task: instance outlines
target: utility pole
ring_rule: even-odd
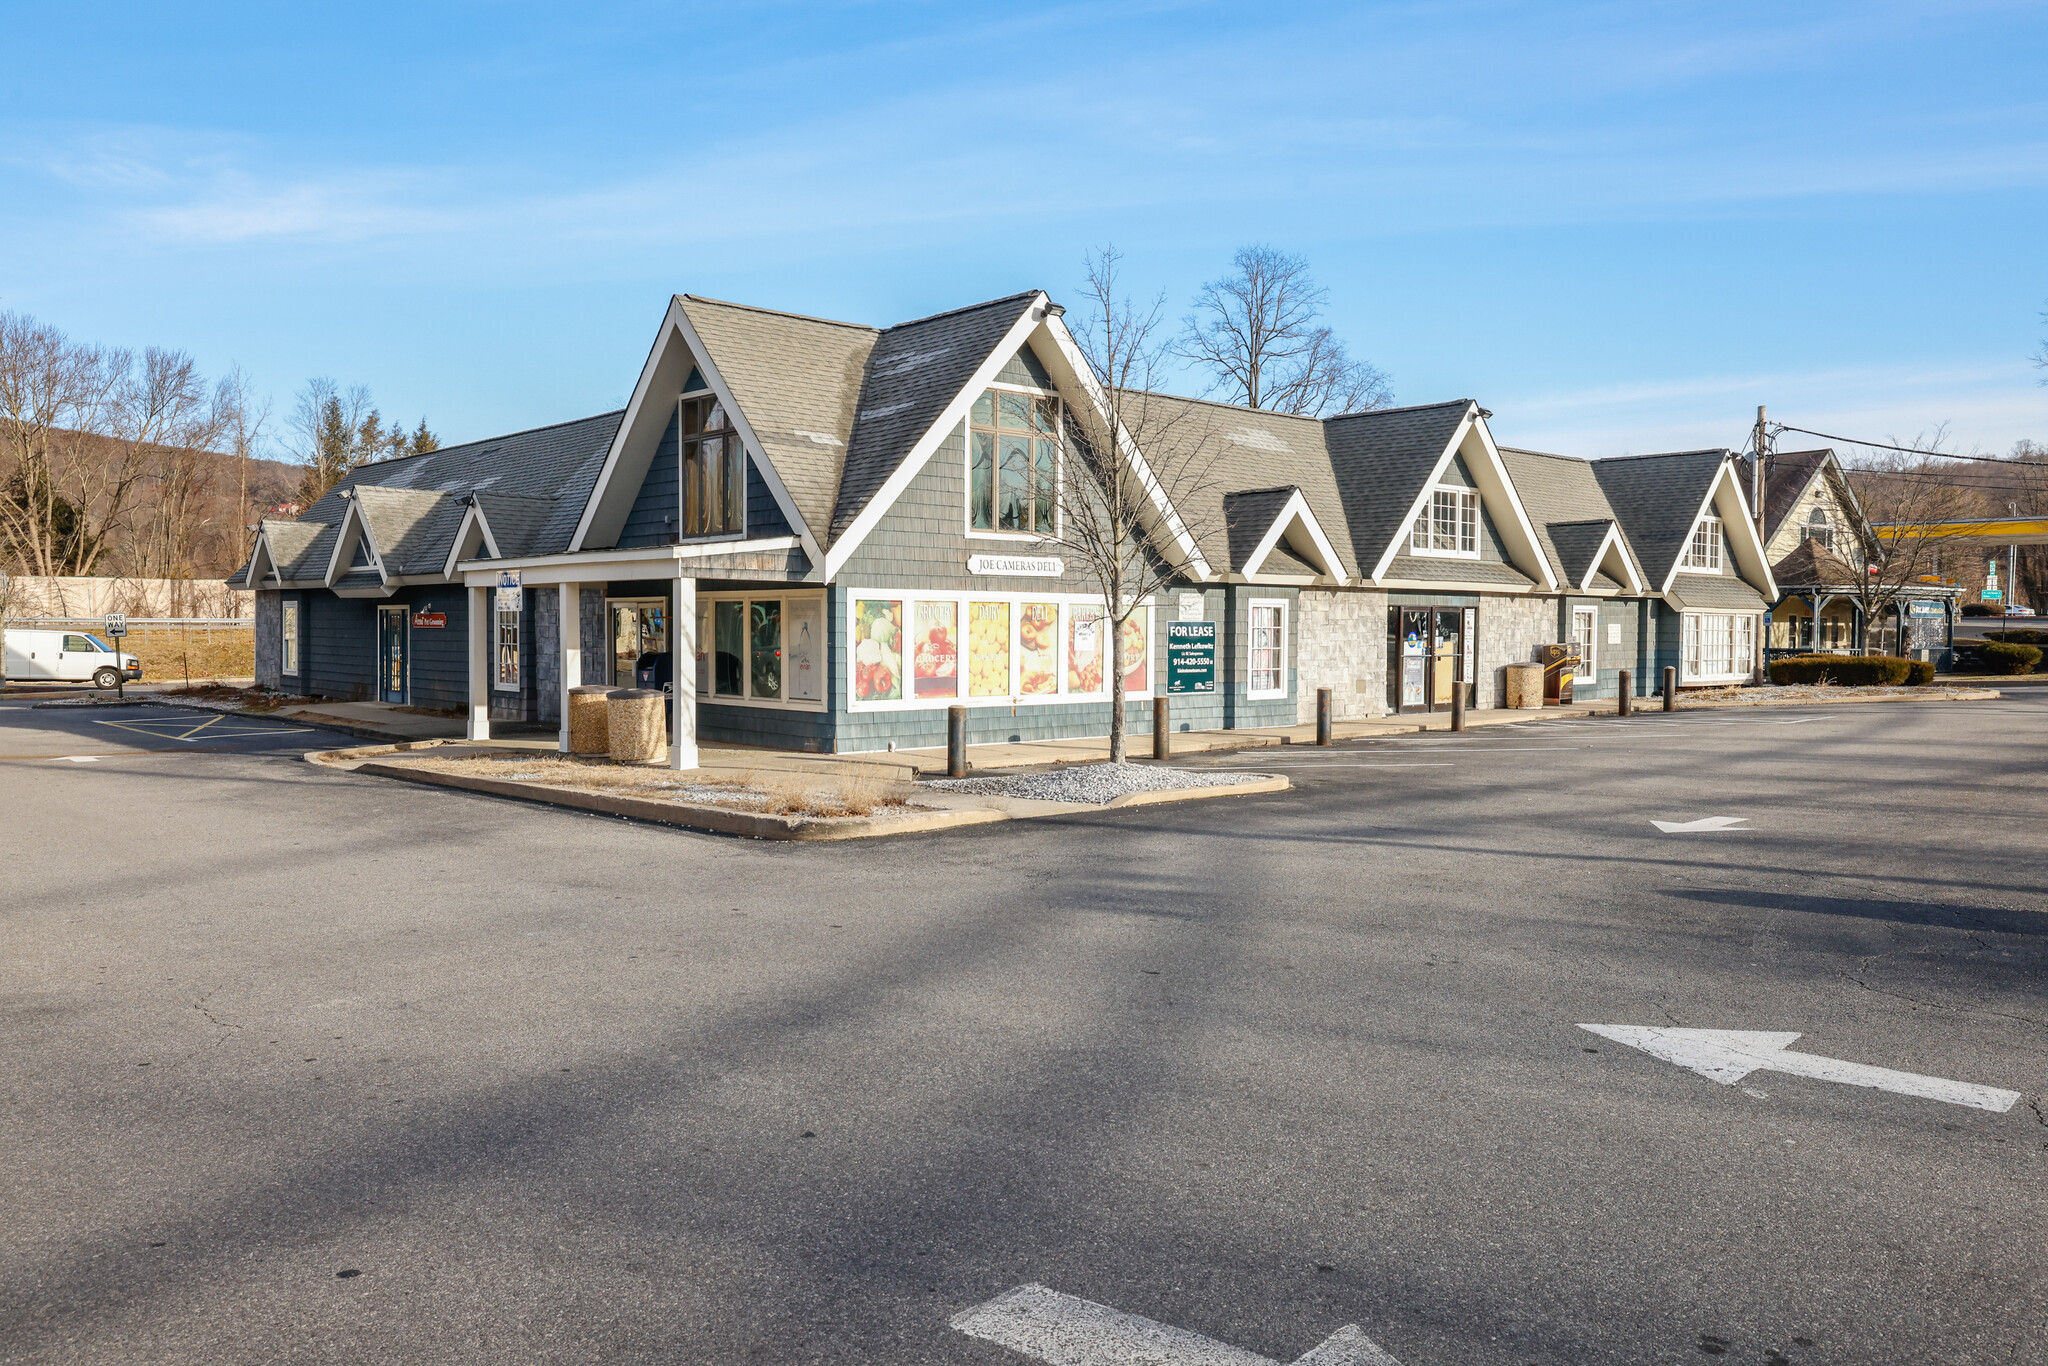
[[[1752,475],[1752,506],[1759,542],[1763,541],[1765,530],[1765,517],[1764,502],[1766,483],[1765,461],[1768,440],[1765,405],[1758,405],[1752,441],[1753,456]]]

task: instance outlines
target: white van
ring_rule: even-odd
[[[140,662],[136,655],[114,652],[96,635],[74,631],[24,629],[9,627],[4,630],[4,677],[6,681],[89,681],[97,688],[112,689],[123,672],[127,681],[141,680]]]

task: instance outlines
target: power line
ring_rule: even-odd
[[[2048,468],[2048,461],[2009,459],[1976,455],[1966,455],[1899,446],[1887,443],[1869,441],[1795,427],[1784,424],[1771,424],[1774,432],[1796,432],[1846,444],[1893,451],[1921,456],[2012,465],[2034,466]]]

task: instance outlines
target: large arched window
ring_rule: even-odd
[[[1815,541],[1824,548],[1832,549],[1833,530],[1830,517],[1826,508],[1816,505],[1810,512],[1806,526],[1806,536]]]

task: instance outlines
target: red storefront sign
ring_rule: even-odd
[[[446,625],[446,614],[442,612],[421,611],[412,613],[411,622],[414,629],[444,629]]]

